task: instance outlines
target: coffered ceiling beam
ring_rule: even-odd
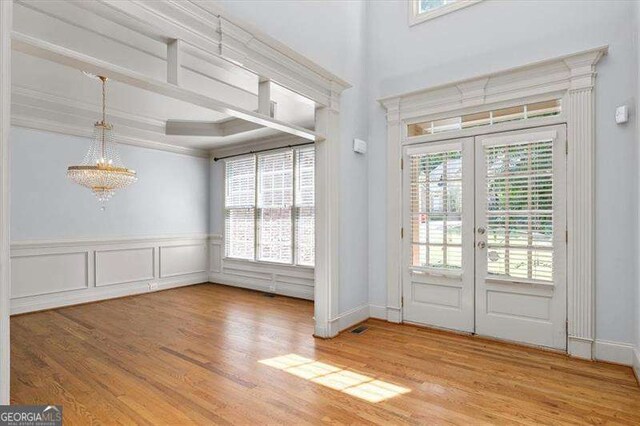
[[[271,111],[271,84],[269,79],[260,78],[258,86],[258,112],[263,115],[272,116]]]
[[[168,83],[180,86],[182,85],[182,41],[178,39],[174,39],[167,43],[167,81]]]
[[[199,106],[276,130],[314,141],[321,141],[325,138],[313,131],[294,124],[281,121],[259,113],[243,109],[199,93],[162,81],[157,80],[136,72],[70,49],[13,31],[12,36],[12,47],[17,51],[81,70],[104,76],[126,84]]]

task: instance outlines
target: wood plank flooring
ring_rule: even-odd
[[[559,354],[406,325],[397,325],[375,320],[365,322],[369,329],[361,335],[345,333],[332,340],[313,339],[312,303],[283,297],[268,298],[257,292],[210,284],[206,284],[13,317],[11,321],[12,358],[11,399],[14,404],[63,404],[64,424],[322,424],[640,424],[640,390],[629,367],[576,360]]]

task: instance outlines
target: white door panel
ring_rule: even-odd
[[[404,198],[403,283],[404,321],[429,324],[440,327],[472,332],[474,327],[473,296],[474,279],[473,228],[473,138],[467,138],[458,140],[411,147],[405,151],[404,164]]]
[[[555,126],[542,129],[476,137],[476,333],[515,341],[561,349],[566,349],[566,317],[565,234],[566,226],[565,203],[565,126]]]

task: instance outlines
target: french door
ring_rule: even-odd
[[[565,125],[533,129],[415,145],[405,148],[403,186],[403,319],[407,321],[531,344],[561,349],[566,349],[566,196]]]

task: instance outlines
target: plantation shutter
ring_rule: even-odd
[[[254,260],[255,236],[254,228],[255,214],[255,171],[256,161],[254,156],[226,161],[225,215],[225,249],[227,257]]]
[[[258,160],[258,201],[257,205],[258,255],[258,260],[282,263],[292,263],[292,235],[293,179],[293,152],[289,150],[270,154],[259,155]]]
[[[295,150],[296,160],[295,217],[296,263],[301,265],[314,266],[315,256],[314,250],[315,248],[315,147],[312,147]]]

